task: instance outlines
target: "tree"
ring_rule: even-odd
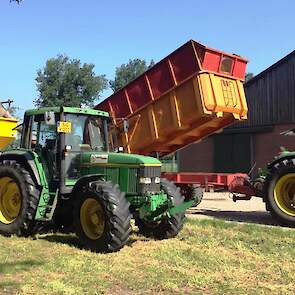
[[[20,112],[21,108],[13,105],[14,106],[9,106],[7,109],[7,110],[11,116],[11,117],[15,118],[19,120],[22,119],[19,116],[18,112]]]
[[[17,2],[15,3],[19,4],[25,0],[10,0],[10,2]]]
[[[245,83],[252,79],[254,76],[254,74],[252,73],[246,73],[245,76]]]
[[[85,63],[82,65],[79,59],[71,59],[64,55],[58,55],[57,57],[47,60],[45,67],[42,69],[38,70],[36,81],[37,89],[39,93],[38,97],[34,102],[37,107],[50,106],[58,106],[62,105],[79,107],[84,106],[93,106],[94,102],[98,100],[103,90],[107,89],[107,80],[104,75],[96,76],[93,70],[95,65]]]
[[[120,66],[116,68],[115,79],[110,81],[109,82],[111,89],[115,92],[117,91],[136,78],[147,70],[155,64],[153,60],[151,60],[149,64],[144,60],[142,60],[137,58],[135,59],[129,59],[129,61],[127,64],[123,64]]]

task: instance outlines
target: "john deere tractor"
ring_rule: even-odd
[[[266,177],[264,181],[262,194],[264,201],[266,204],[266,209],[282,224],[294,227],[295,225],[295,152],[289,151],[283,148],[282,152],[270,163],[268,165],[268,169]],[[291,129],[281,133],[283,135],[291,136],[295,136],[295,129]]]
[[[5,235],[29,236],[35,234],[42,226],[49,224],[60,229],[66,228],[74,230],[84,246],[94,251],[115,251],[127,244],[131,230],[130,221],[133,217],[140,232],[145,235],[150,235],[160,239],[175,237],[183,226],[185,210],[192,205],[193,201],[186,202],[174,184],[160,177],[161,163],[155,158],[110,151],[108,139],[108,123],[111,119],[107,113],[97,110],[66,107],[54,107],[26,111],[23,122],[20,148],[3,152],[0,156],[0,232]]]

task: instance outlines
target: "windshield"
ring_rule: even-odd
[[[65,134],[65,142],[66,146],[70,146],[71,151],[75,151],[77,152],[90,150],[97,151],[106,151],[106,146],[104,132],[104,120],[100,117],[83,115],[71,114],[66,114],[65,117],[66,121],[71,122],[71,132]]]

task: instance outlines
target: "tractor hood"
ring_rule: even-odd
[[[161,166],[161,162],[157,159],[152,157],[145,156],[133,154],[121,153],[116,153],[96,152],[86,152],[81,155],[81,161],[84,166],[98,166],[123,166],[121,167],[128,166],[136,167],[145,166]]]

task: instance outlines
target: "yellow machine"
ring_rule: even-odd
[[[18,122],[15,118],[12,118],[8,111],[0,104],[0,151],[4,150],[12,141],[16,139],[17,134],[17,130],[14,128],[17,126]]]

